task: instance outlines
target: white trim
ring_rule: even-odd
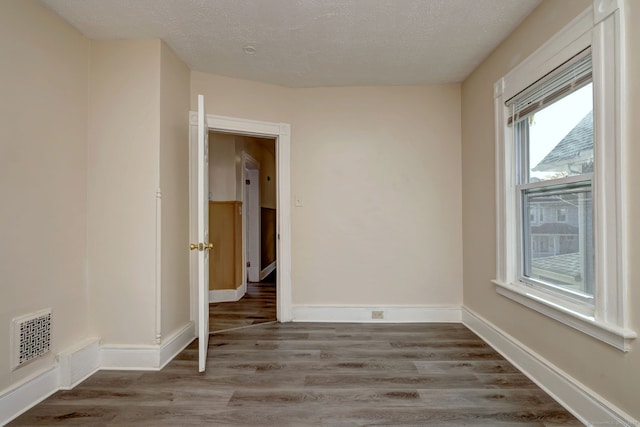
[[[195,339],[195,322],[190,322],[168,338],[159,346],[135,347],[117,346],[100,348],[98,338],[88,338],[60,352],[57,357],[59,362],[49,368],[40,371],[14,385],[0,394],[0,425],[4,425],[36,405],[57,391],[71,389],[101,369],[142,370],[160,370]]]
[[[57,391],[59,387],[59,373],[58,366],[56,365],[28,378],[10,390],[0,395],[0,425],[4,425],[36,405]]]
[[[496,286],[497,293],[582,332],[626,352],[630,350],[631,341],[637,338],[637,334],[632,330],[612,324],[608,324],[598,321],[592,316],[585,315],[576,311],[571,310],[559,304],[554,304],[550,302],[548,297],[537,296],[534,289],[530,289],[526,291],[521,287],[493,281]]]
[[[155,275],[155,343],[160,344],[162,336],[162,283],[162,193],[159,187],[156,192],[156,240],[155,263],[156,268]]]
[[[574,19],[565,27],[519,64],[515,68],[505,75],[501,85],[503,90],[497,91],[494,85],[494,96],[502,96],[505,102],[526,88],[537,79],[547,74],[587,47],[591,44],[591,32],[593,25],[593,9],[589,7]]]
[[[292,289],[291,266],[291,163],[290,152],[291,148],[290,125],[285,123],[266,122],[213,115],[207,115],[207,120],[210,131],[215,131],[262,137],[276,138],[277,202],[277,240],[276,257],[279,267],[279,273],[277,277],[277,319],[281,322],[287,322],[292,320],[292,299],[291,295]],[[197,117],[197,113],[190,111],[190,122],[192,126]],[[193,293],[197,291],[191,282],[192,304],[193,304]],[[192,317],[194,312],[192,307]]]
[[[244,185],[245,176],[245,172],[248,166],[259,169],[261,164],[249,154],[244,149],[241,153],[241,182],[239,183],[241,191],[242,211],[242,283],[245,284],[248,282],[248,274],[246,266],[247,264],[247,226],[246,222],[248,217],[247,212],[247,198],[246,185]]]
[[[246,259],[244,265],[247,272],[248,282],[258,282],[260,279],[261,241],[261,228],[260,187],[260,170],[247,167],[243,169],[243,177],[242,188],[246,190],[243,195],[244,232],[247,244],[243,246]],[[254,181],[247,190],[245,180]]]
[[[277,240],[276,255],[279,266],[279,271],[277,277],[277,319],[281,322],[287,322],[292,320],[292,282],[291,271],[292,267],[291,252],[291,161],[290,124],[279,124],[279,137],[276,145],[277,171],[277,219],[276,236]]]
[[[188,322],[185,326],[176,332],[162,343],[160,347],[159,369],[161,369],[172,360],[194,340],[196,336],[195,326],[195,322]]]
[[[261,271],[259,276],[261,281],[263,280],[276,269],[277,264],[277,260],[275,261],[274,261],[269,265],[263,269]]]
[[[407,323],[436,322],[457,323],[461,322],[461,308],[457,306],[442,307],[424,306],[346,306],[336,305],[332,306],[310,305],[294,305],[293,310],[293,322],[333,322],[384,323]],[[372,319],[374,311],[383,311],[383,319]]]
[[[159,347],[154,345],[133,347],[122,345],[115,345],[113,346],[106,346],[101,348],[100,356],[101,360],[101,369],[108,370],[158,370],[159,364]]]
[[[232,289],[212,290],[209,291],[209,303],[233,302],[240,300],[246,293],[247,286],[245,282],[241,286],[236,289]]]
[[[99,370],[100,364],[100,342],[98,338],[89,338],[64,351],[60,352],[58,357],[60,370],[60,379],[59,388],[63,390],[68,390],[73,388],[80,383]]]
[[[612,425],[635,426],[640,424],[639,422],[585,386],[517,340],[471,310],[465,307],[462,310],[462,323],[479,336],[540,387],[586,425]]]
[[[152,345],[146,346],[128,346],[124,345],[102,346],[100,354],[100,369],[109,370],[149,370],[153,371],[162,369],[170,360],[195,339],[196,335],[195,330],[195,323],[191,321],[181,329],[174,334],[159,346]]]
[[[622,9],[624,3],[623,0],[594,0],[594,24],[597,24],[605,19],[610,15],[614,13],[618,10]]]

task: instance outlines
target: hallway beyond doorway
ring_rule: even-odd
[[[246,294],[238,301],[233,302],[213,303],[209,304],[209,317],[210,333],[217,332],[276,321],[276,272],[275,270],[261,282],[257,283],[252,282],[248,283]]]

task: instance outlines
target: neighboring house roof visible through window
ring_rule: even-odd
[[[535,171],[561,171],[566,170],[567,165],[582,165],[585,158],[592,158],[593,148],[593,113],[591,110],[532,170]]]
[[[538,269],[544,274],[544,272],[553,272],[550,274],[563,275],[576,280],[579,280],[581,268],[580,257],[580,253],[576,252],[567,254],[547,257],[532,260],[532,267]]]

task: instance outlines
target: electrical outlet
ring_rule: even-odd
[[[380,310],[373,310],[371,316],[372,319],[384,319],[384,311]]]

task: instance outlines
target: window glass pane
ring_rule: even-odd
[[[589,296],[594,296],[593,216],[591,184],[588,182],[572,188],[549,190],[539,190],[524,192],[523,196],[524,212],[536,211],[548,213],[536,223],[532,222],[529,215],[524,216],[523,238],[524,242],[524,276],[542,284],[552,285],[568,291],[572,291]],[[562,212],[564,220],[558,218],[557,212]]]
[[[523,168],[523,183],[536,182],[593,172],[594,151],[593,146],[593,84],[589,84],[573,92],[541,110],[527,117],[518,124],[519,132],[527,134],[519,140],[527,143],[521,148],[525,154]]]

